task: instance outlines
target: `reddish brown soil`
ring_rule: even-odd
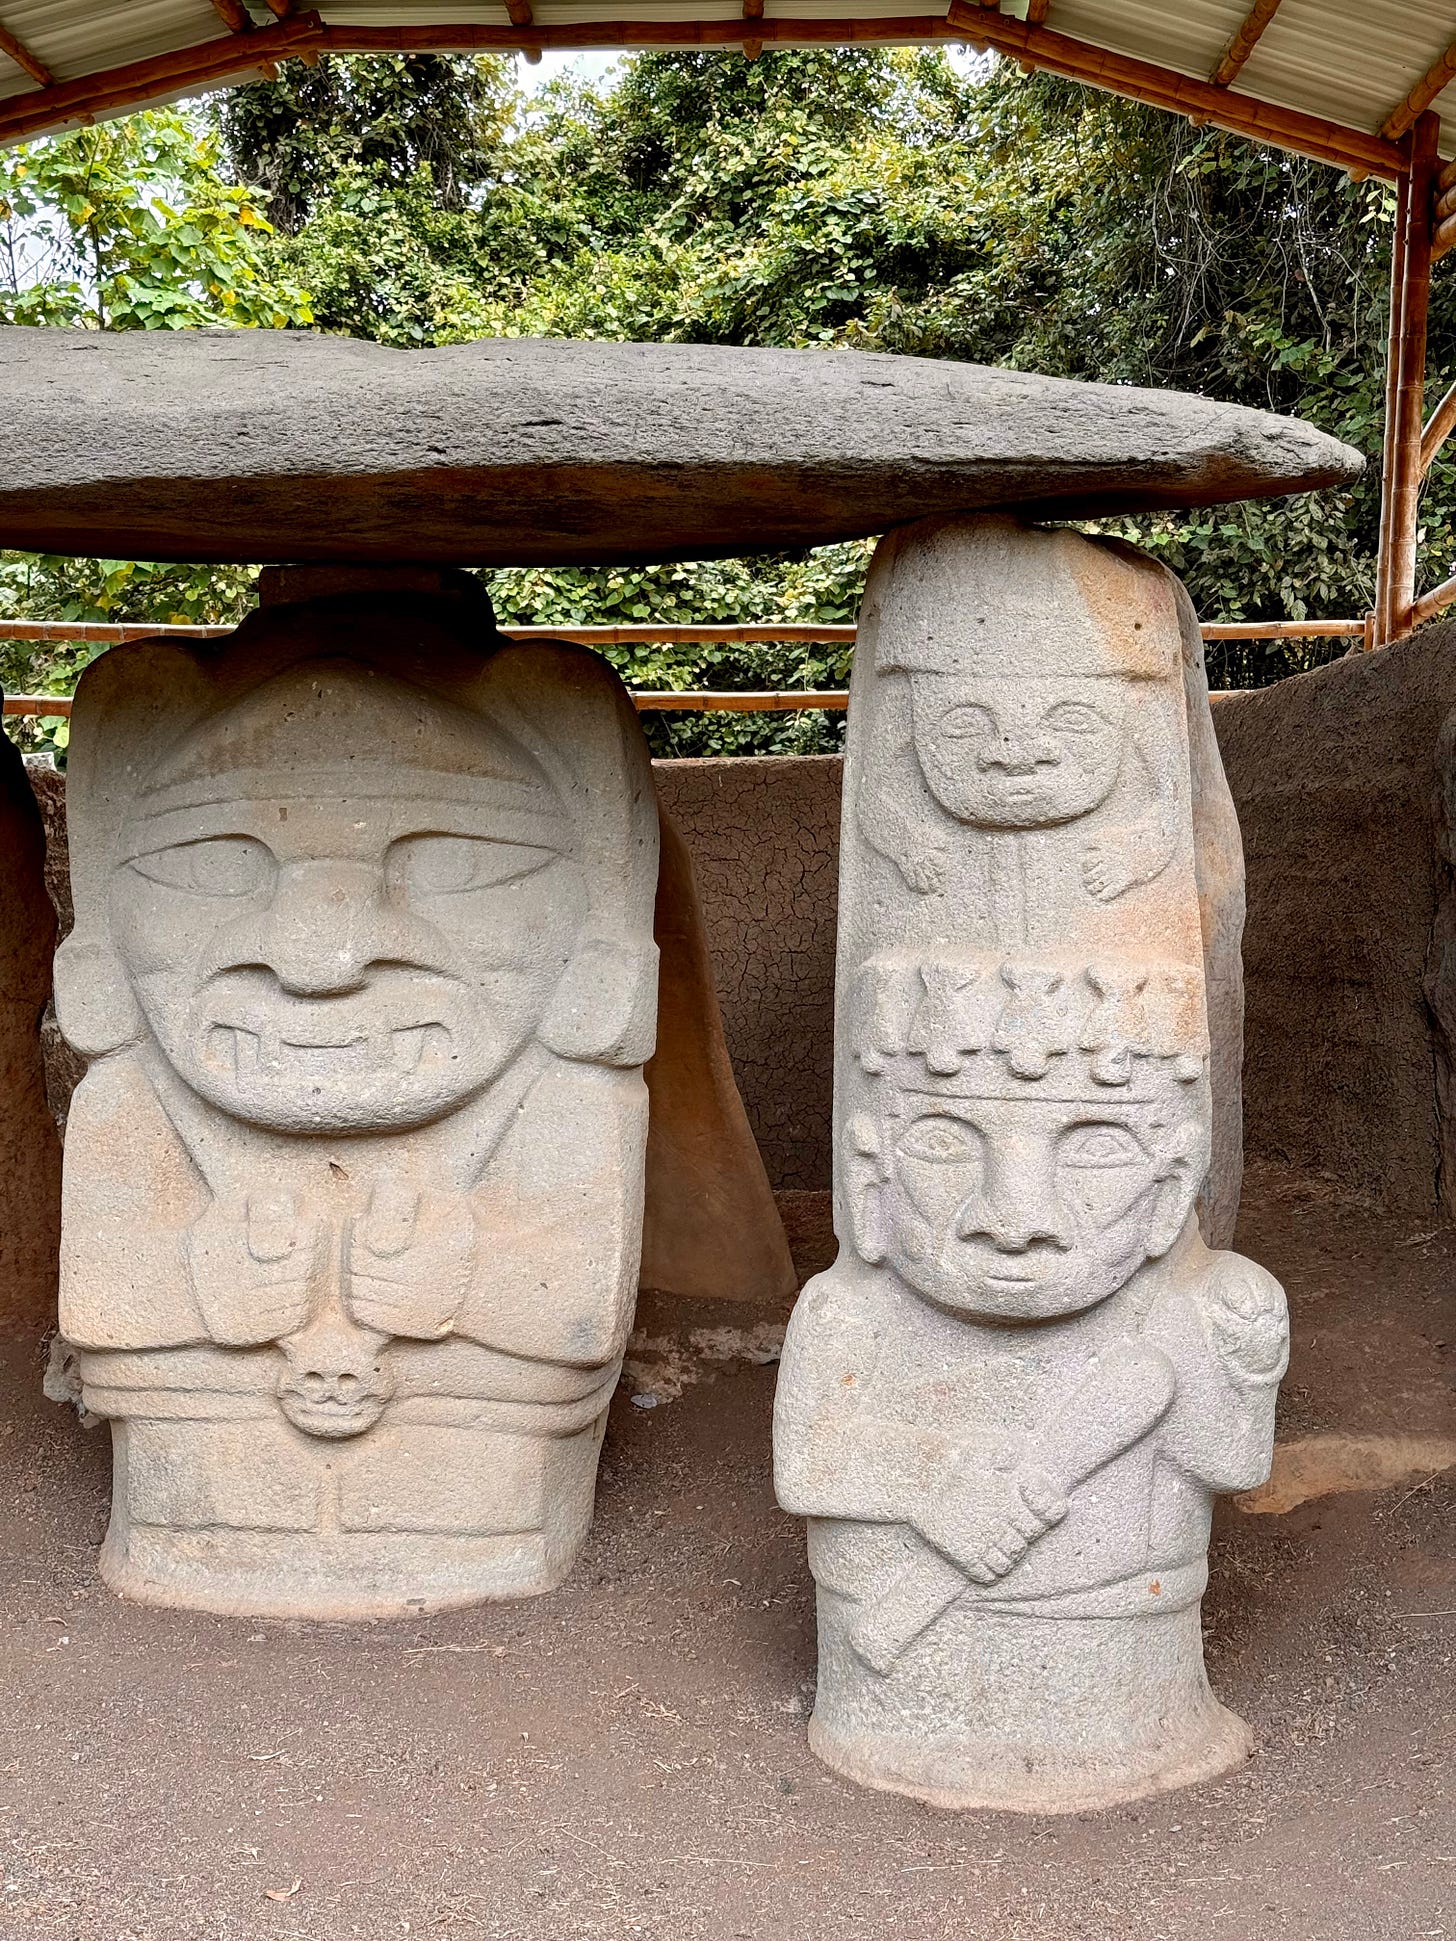
[[[621,1395],[606,1449],[595,1534],[571,1583],[545,1599],[390,1627],[233,1622],[122,1606],[97,1582],[94,1550],[106,1520],[106,1438],[40,1398],[35,1350],[11,1353],[0,1437],[0,1621],[9,1643],[0,1677],[0,1925],[35,1941],[315,1941],[473,1933],[506,1941],[739,1941],[1405,1941],[1456,1934],[1456,1474],[1309,1502],[1282,1518],[1221,1511],[1207,1611],[1210,1663],[1219,1692],[1255,1725],[1258,1756],[1227,1781],[1127,1810],[1061,1821],[954,1815],[854,1789],[820,1769],[803,1742],[814,1664],[812,1606],[800,1532],[772,1504],[767,1433],[774,1369],[720,1362],[674,1401],[645,1411]],[[1455,1339],[1456,1232],[1423,1239],[1284,1179],[1253,1181],[1241,1244],[1287,1280],[1298,1336],[1283,1432],[1451,1433],[1455,1425],[1443,1364]]]

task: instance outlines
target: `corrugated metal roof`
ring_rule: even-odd
[[[1456,39],[1454,0],[1283,0],[1231,89],[1232,97],[1317,116],[1364,136],[1374,135]],[[224,0],[47,0],[0,0],[0,27],[62,87],[138,62],[197,49],[202,65],[240,70],[252,33],[229,34]],[[1254,0],[1051,0],[1044,21],[1054,68],[1057,38],[1142,61],[1196,82],[1206,82]],[[581,46],[600,24],[603,46],[631,45],[633,25],[659,33],[670,22],[731,24],[744,20],[742,0],[535,0],[532,20],[542,30],[574,28]],[[502,0],[325,0],[307,17],[341,33],[400,28],[437,32],[442,45],[453,30],[489,29],[519,35]],[[816,21],[907,23],[907,38],[919,37],[911,24],[944,15],[948,0],[763,0],[767,22]],[[23,66],[0,51],[0,103],[11,118],[34,107],[20,133],[31,132],[49,98]],[[162,73],[150,96],[132,86],[132,100],[172,98],[216,82],[199,68],[191,74]],[[130,103],[57,96],[57,122],[123,111]],[[1433,103],[1452,118],[1443,153],[1456,153],[1456,81],[1455,77]],[[261,0],[250,0],[247,11],[257,28],[278,31],[275,11]],[[999,16],[953,5],[956,20],[973,39],[975,21],[995,21]],[[1025,15],[1028,0],[1004,0],[1003,20]],[[16,137],[0,113],[0,137]],[[1037,61],[1039,43],[1027,43],[1026,52]],[[948,23],[939,36],[959,38]]]

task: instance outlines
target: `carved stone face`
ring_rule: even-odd
[[[418,1127],[446,1114],[485,1089],[534,1033],[573,947],[587,901],[579,870],[560,851],[562,818],[543,810],[537,827],[519,806],[507,815],[442,784],[434,800],[427,771],[356,770],[347,800],[241,791],[223,775],[206,805],[141,814],[133,821],[112,889],[112,930],[142,1012],[164,1056],[193,1091],[236,1118],[278,1131],[342,1133]]]
[[[1049,1319],[1091,1308],[1121,1287],[1144,1262],[1166,1251],[1189,1215],[1205,1157],[1194,1090],[1168,1076],[1152,1100],[974,1099],[907,1095],[882,1160],[889,1174],[878,1224],[885,1258],[908,1284],[942,1307],[1008,1323]]]
[[[962,822],[989,829],[1026,829],[1058,825],[1089,813],[1108,798],[1120,773],[1126,740],[1126,703],[1120,682],[1108,679],[979,679],[972,684],[962,676],[915,673],[911,678],[915,746],[925,777],[942,806]]]

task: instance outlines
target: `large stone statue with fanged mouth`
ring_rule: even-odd
[[[845,785],[836,1031],[836,1265],[806,1288],[789,1326],[776,1405],[776,1476],[783,1507],[806,1518],[818,1592],[819,1681],[810,1742],[831,1766],[863,1782],[947,1805],[1076,1811],[1211,1776],[1245,1756],[1247,1731],[1212,1695],[1203,1667],[1200,1620],[1213,1493],[1255,1486],[1267,1474],[1287,1333],[1282,1290],[1259,1266],[1204,1244],[1195,1206],[1211,1164],[1210,1048],[1189,720],[1207,696],[1185,689],[1176,583],[1131,550],[988,517],[905,528],[884,544],[872,573],[856,662]]]
[[[91,1060],[67,1133],[61,1322],[90,1410],[114,1419],[115,1492],[102,1572],[130,1596],[212,1610],[339,1617],[426,1608],[548,1589],[569,1567],[590,1522],[597,1452],[635,1298],[647,1109],[640,1068],[654,1041],[657,823],[645,750],[632,708],[606,664],[580,649],[503,644],[482,600],[371,594],[268,607],[217,646],[144,642],[106,655],[82,680],[68,781],[77,926],[57,959],[58,1012],[68,1039]]]

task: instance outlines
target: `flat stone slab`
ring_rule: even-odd
[[[480,565],[635,561],[730,555],[868,536],[926,516],[995,508],[1077,517],[1275,496],[1353,480],[1364,462],[1353,449],[1299,421],[1166,391],[1089,384],[967,364],[865,353],[515,339],[415,351],[297,332],[100,333],[19,327],[0,329],[0,412],[8,455],[0,490],[0,546],[185,561],[426,560]]]

